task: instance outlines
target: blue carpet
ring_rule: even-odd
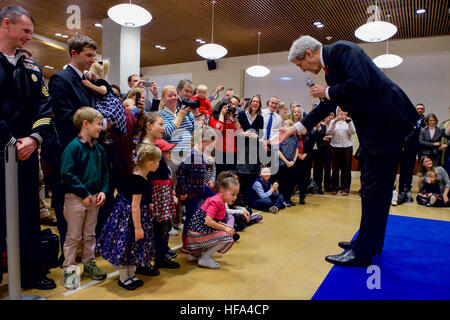
[[[372,264],[380,267],[380,289],[369,289],[367,285],[369,277],[373,278],[374,272],[369,272],[364,268],[334,266],[313,296],[312,300],[439,300],[450,299],[450,222],[389,215],[384,247],[382,255],[375,257]]]

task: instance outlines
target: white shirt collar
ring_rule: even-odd
[[[326,67],[325,66],[323,58],[323,47],[324,46],[320,47],[320,60],[322,67]]]
[[[83,77],[83,73],[77,68],[71,64],[68,65],[73,68],[79,76],[81,78]]]

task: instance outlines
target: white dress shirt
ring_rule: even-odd
[[[332,138],[330,144],[333,147],[345,148],[353,146],[353,143],[350,137],[357,132],[352,121],[348,123],[344,121],[337,121],[337,119],[332,120],[328,129],[326,133],[328,135],[332,135]]]
[[[273,113],[272,119],[272,123],[269,140],[273,138],[278,135],[278,133],[277,129],[280,129],[282,120],[278,113],[274,112]],[[261,114],[262,114],[264,120],[264,124],[263,129],[264,134],[263,138],[266,139],[268,123],[269,121],[271,112],[269,108],[265,108],[267,109],[263,109]]]

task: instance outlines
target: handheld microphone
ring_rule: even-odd
[[[310,88],[314,86],[315,85],[314,81],[310,78],[308,77],[306,81],[306,85]],[[321,102],[329,101],[328,100],[328,99],[319,98]]]

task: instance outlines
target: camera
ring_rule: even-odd
[[[200,107],[200,101],[196,100],[190,100],[186,98],[182,99],[181,103],[187,107],[192,108],[190,109],[195,109]]]
[[[232,114],[233,115],[235,114],[237,109],[233,106],[231,104],[228,108],[228,113]]]

